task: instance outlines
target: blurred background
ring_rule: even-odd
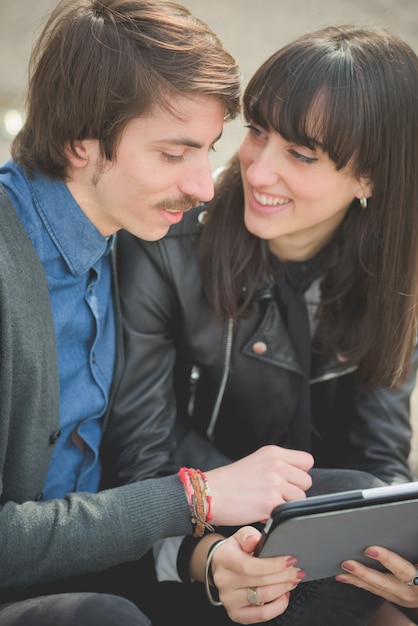
[[[243,76],[243,86],[262,62],[277,49],[303,33],[330,24],[342,24],[377,25],[384,26],[404,39],[418,52],[418,0],[325,0],[210,0],[180,0],[192,13],[206,21],[219,36],[230,53],[236,57],[240,64]],[[5,161],[9,156],[10,141],[21,125],[24,115],[23,108],[27,66],[31,48],[49,12],[57,4],[56,0],[0,0],[0,162]],[[241,119],[225,125],[223,136],[212,156],[213,168],[223,164],[236,149],[244,132]],[[413,394],[412,407],[414,432],[411,462],[418,476],[418,390]]]

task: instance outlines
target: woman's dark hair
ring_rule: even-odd
[[[27,114],[24,126],[12,144],[12,154],[30,174],[35,168],[51,178],[66,179],[69,163],[65,148],[74,149],[75,141],[82,139],[99,139],[102,160],[115,160],[116,150],[123,130],[132,119],[147,114],[154,105],[174,113],[173,96],[197,93],[214,96],[226,104],[226,119],[233,119],[239,112],[241,73],[236,62],[210,28],[181,5],[163,0],[62,0],[51,14],[33,50],[29,70],[29,83],[26,101]]]
[[[350,364],[357,364],[362,381],[369,386],[380,384],[394,385],[406,376],[416,338],[418,277],[418,58],[409,45],[386,30],[347,26],[325,28],[301,37],[272,55],[258,70],[249,82],[243,97],[244,113],[246,120],[279,133],[287,140],[313,148],[317,140],[339,170],[347,166],[357,176],[368,176],[373,182],[373,194],[366,210],[360,209],[358,201],[354,200],[330,247],[330,258],[321,283],[322,301],[314,347],[322,353],[340,355]],[[219,179],[216,197],[208,207],[208,217],[201,244],[200,255],[205,292],[220,316],[231,316],[235,320],[246,314],[265,268],[261,240],[247,231],[243,219],[243,193],[238,160],[235,155]]]

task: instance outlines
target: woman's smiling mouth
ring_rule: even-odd
[[[253,195],[255,199],[259,203],[264,206],[282,206],[287,204],[291,201],[289,198],[280,197],[276,197],[268,195],[263,194],[253,189]]]

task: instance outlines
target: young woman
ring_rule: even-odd
[[[363,470],[390,484],[414,479],[407,462],[410,446],[409,398],[415,383],[418,280],[418,58],[407,44],[385,30],[348,27],[328,27],[305,36],[279,50],[258,69],[245,90],[243,102],[248,131],[237,154],[218,177],[215,200],[192,211],[159,242],[148,243],[123,234],[119,241],[119,270],[128,362],[116,409],[126,416],[126,429],[141,421],[176,426],[178,464],[208,469],[228,460],[237,459],[268,443],[313,453],[316,468]],[[301,584],[291,596],[289,608],[276,623],[304,625],[297,600],[307,585]],[[309,624],[345,624],[340,607],[332,618],[312,612],[305,618]],[[213,558],[215,580],[225,598],[222,556],[227,550],[220,546]],[[178,555],[179,570],[184,571],[191,549],[185,541]],[[346,623],[365,624],[370,616],[362,610]],[[173,165],[189,156],[178,149],[172,156]],[[158,551],[157,570],[161,569],[165,548]],[[333,581],[336,590],[356,588]],[[321,608],[333,601],[324,593]]]

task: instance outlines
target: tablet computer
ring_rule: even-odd
[[[255,552],[255,556],[264,557],[286,555],[295,556],[298,560],[298,566],[307,573],[305,581],[331,577],[343,572],[340,565],[344,560],[354,559],[376,569],[385,570],[378,562],[365,556],[364,549],[372,545],[381,545],[399,554],[414,564],[418,562],[418,481],[410,483],[359,490],[355,490],[310,497],[302,500],[287,502],[275,508],[264,528]]]

